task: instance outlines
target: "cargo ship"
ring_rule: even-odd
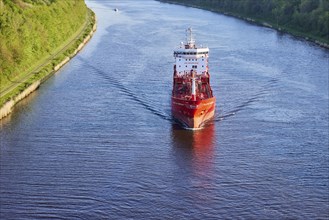
[[[208,68],[209,47],[197,46],[192,35],[192,29],[188,28],[186,32],[186,42],[181,42],[180,47],[173,51],[175,60],[173,77],[172,102],[172,115],[177,120],[186,128],[191,129],[199,129],[203,127],[207,121],[211,120],[214,116],[215,111],[216,99],[213,94],[210,84],[210,76]]]

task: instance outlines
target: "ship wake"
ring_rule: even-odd
[[[86,60],[80,56],[77,58],[80,59],[87,66],[95,71],[98,75],[104,79],[110,84],[116,88],[124,94],[130,99],[142,106],[153,114],[158,116],[163,119],[168,121],[172,121],[172,116],[163,111],[156,107],[152,101],[148,99],[144,96],[142,97],[132,90],[126,87],[124,84],[114,77],[107,74],[99,68],[98,68],[93,65],[92,65]]]
[[[231,109],[230,109],[226,111],[216,111],[220,113],[216,114],[213,121],[218,122],[234,116],[239,112],[244,110],[248,107],[252,105],[254,103],[261,100],[263,97],[267,95],[269,91],[270,91],[277,85],[278,79],[273,79],[275,78],[271,79],[258,90],[260,91],[257,92],[248,99],[237,105]]]

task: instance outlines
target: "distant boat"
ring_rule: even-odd
[[[114,11],[117,12],[119,11],[118,8],[115,8]]]

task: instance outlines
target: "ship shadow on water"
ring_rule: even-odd
[[[206,179],[211,178],[211,174],[213,170],[214,156],[214,150],[216,141],[215,130],[215,125],[216,124],[212,123],[204,125],[206,126],[202,129],[193,131],[184,129],[178,124],[172,124],[171,134],[172,142],[172,148],[174,156],[176,163],[181,170],[184,175],[190,174],[199,178]]]
[[[188,149],[195,152],[196,153],[201,153],[203,152],[209,154],[213,151],[215,139],[215,124],[213,123],[206,124],[202,129],[198,130],[187,130],[177,123],[173,123],[172,126],[172,138],[173,144],[175,148]]]

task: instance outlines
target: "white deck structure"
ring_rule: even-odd
[[[191,73],[191,70],[198,75],[205,74],[208,70],[208,60],[209,48],[207,47],[201,47],[203,46],[197,47],[196,45],[192,35],[192,29],[188,27],[187,32],[187,41],[185,44],[182,42],[179,48],[174,51],[174,55],[176,67],[176,72],[177,76],[180,76]]]

